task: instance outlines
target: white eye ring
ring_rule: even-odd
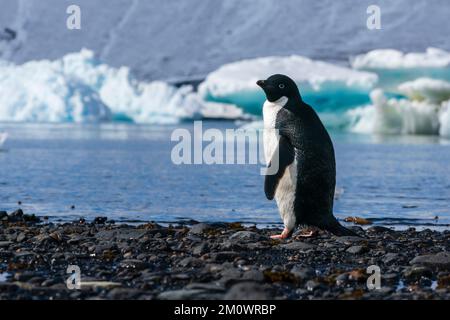
[[[279,84],[279,88],[282,89],[286,88],[285,87],[285,85],[283,84]]]

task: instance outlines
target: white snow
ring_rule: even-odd
[[[418,52],[404,53],[400,51],[392,49],[380,49],[371,51],[365,54],[358,55],[350,59],[351,66],[357,69],[394,69],[417,68],[442,68],[450,66],[450,52],[436,48],[427,48],[426,52]]]
[[[349,56],[380,48],[392,48],[405,51],[421,51],[428,46],[432,46],[450,50],[450,29],[446,1],[414,0],[413,6],[410,0],[383,1],[363,0],[348,0],[344,1],[328,0],[315,1],[283,0],[246,1],[238,0],[216,1],[195,0],[177,1],[147,1],[113,0],[103,1],[81,0],[2,0],[0,15],[0,33],[6,26],[18,31],[18,38],[26,40],[6,43],[10,60],[20,64],[28,61],[46,58],[55,59],[71,52],[77,52],[83,47],[90,48],[101,55],[102,61],[114,67],[128,66],[139,79],[158,80],[204,76],[221,65],[234,61],[253,57],[296,54],[323,60],[346,60]],[[81,30],[69,30],[65,28],[66,8],[73,3],[79,5],[82,13]],[[369,30],[366,25],[368,6],[379,2],[382,14],[382,30]]]

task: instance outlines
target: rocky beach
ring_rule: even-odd
[[[85,220],[56,224],[35,216],[26,215],[20,210],[10,213],[0,212],[0,299],[192,299],[293,299],[450,299],[450,230],[440,232],[427,229],[419,232],[412,228],[402,231],[395,231],[382,226],[350,227],[362,237],[338,237],[322,232],[311,238],[305,238],[298,233],[288,240],[272,240],[269,236],[281,230],[244,226],[239,223],[199,223],[195,221],[163,226],[156,223],[137,225],[118,224],[101,217],[89,222]],[[66,283],[68,265],[80,267],[81,288],[69,290]],[[381,288],[369,290],[366,281],[372,275],[366,271],[371,264],[380,267]]]

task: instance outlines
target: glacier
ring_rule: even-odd
[[[116,68],[126,65],[139,80],[200,79],[224,64],[244,59],[268,56],[285,56],[296,54],[319,60],[347,62],[348,57],[375,49],[390,48],[407,52],[421,51],[428,47],[436,47],[450,51],[450,25],[448,21],[449,9],[447,0],[395,0],[320,0],[266,0],[262,1],[220,0],[157,1],[121,0],[98,1],[86,0],[2,0],[0,14],[0,56],[7,57],[12,62],[19,64],[34,60],[50,59],[54,60],[72,52],[78,52],[84,47],[89,48],[98,54],[104,63]],[[82,12],[82,30],[68,30],[65,26],[66,8],[73,4],[79,5]],[[382,30],[369,30],[366,25],[368,5],[380,5],[382,17]],[[16,31],[16,38],[11,41],[1,41],[1,34],[5,27]]]

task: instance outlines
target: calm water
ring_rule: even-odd
[[[169,141],[174,127],[164,127],[129,125],[33,125],[1,124],[0,129],[9,132],[9,138],[0,154],[0,210],[10,211],[18,208],[18,201],[22,202],[21,208],[27,212],[63,221],[72,220],[82,216],[89,219],[103,214],[117,221],[156,221],[165,222],[187,219],[206,221],[236,221],[264,224],[280,223],[280,219],[274,202],[266,201],[263,191],[263,178],[259,173],[261,165],[174,165],[171,161],[171,150],[176,143]],[[336,150],[338,175],[337,186],[340,195],[335,204],[335,212],[338,217],[355,216],[374,218],[376,223],[401,227],[412,225],[447,228],[450,223],[450,144],[436,137],[374,137],[334,132],[333,137]],[[209,122],[203,127],[216,127],[222,129],[234,127],[232,123]],[[186,128],[191,129],[193,124],[184,124]]]

